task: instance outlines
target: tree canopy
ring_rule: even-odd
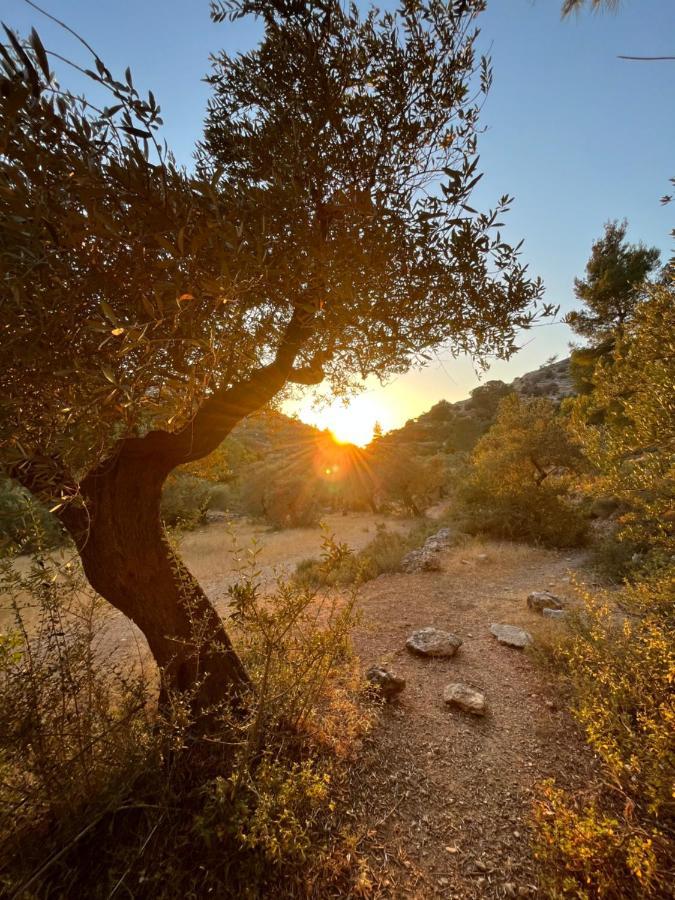
[[[586,279],[575,278],[575,296],[583,303],[584,309],[570,312],[566,318],[567,323],[579,334],[598,344],[620,334],[633,317],[645,290],[645,282],[658,266],[660,253],[657,247],[648,248],[643,244],[629,244],[626,239],[628,225],[625,220],[607,222],[603,236],[593,243],[590,257],[586,265]]]
[[[3,300],[1,307],[3,446],[14,462],[58,457],[65,470],[81,472],[105,456],[117,439],[158,429],[194,431],[198,406],[211,397],[210,427],[223,410],[214,399],[251,378],[268,381],[255,402],[265,402],[290,380],[311,383],[325,378],[338,391],[355,377],[401,371],[441,344],[479,354],[513,352],[517,328],[528,325],[541,290],[500,235],[499,218],[510,199],[503,196],[494,211],[479,215],[468,204],[479,175],[477,146],[479,104],[492,79],[487,61],[475,57],[475,19],[484,4],[477,2],[403,4],[397,13],[344,11],[339,2],[233,2],[214,6],[214,17],[253,15],[263,18],[264,36],[257,49],[237,57],[217,56],[210,80],[214,89],[196,174],[180,168],[157,140],[160,110],[152,94],[142,100],[129,72],[117,81],[97,56],[90,76],[111,93],[111,107],[99,110],[57,85],[37,35],[27,48],[12,34],[3,58],[1,136]],[[177,462],[199,452],[184,442],[174,447]],[[216,436],[198,450],[207,451],[219,442]]]

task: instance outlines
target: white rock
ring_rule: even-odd
[[[544,608],[542,611],[543,616],[551,619],[555,619],[560,620],[565,618],[567,614],[565,610],[561,609]]]
[[[408,650],[418,655],[433,657],[453,657],[462,644],[462,640],[454,634],[431,627],[425,627],[414,632],[407,638],[406,645]]]
[[[452,683],[445,686],[443,697],[445,703],[451,705],[456,706],[466,712],[479,716],[484,716],[486,707],[484,695],[480,692],[463,683]]]
[[[532,637],[528,632],[521,628],[516,626],[505,624],[491,624],[490,630],[500,643],[520,649],[525,647],[532,642]]]

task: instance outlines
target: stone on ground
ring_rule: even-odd
[[[491,624],[490,630],[500,643],[513,647],[521,649],[532,643],[532,637],[528,632],[521,628],[516,626],[505,624]]]
[[[406,641],[406,648],[413,653],[424,656],[433,657],[453,657],[462,644],[462,640],[457,635],[431,627],[427,627],[414,631]]]
[[[562,609],[544,608],[542,611],[543,616],[549,618],[559,620],[564,619],[567,615],[566,611]]]
[[[529,594],[527,598],[527,604],[529,608],[537,612],[542,612],[544,608],[555,609],[561,609],[564,605],[562,600],[548,591],[536,591]]]
[[[368,670],[365,677],[373,688],[383,697],[388,700],[401,693],[404,689],[406,685],[406,680],[392,672],[384,666],[376,665],[372,665]]]
[[[438,557],[439,553],[456,543],[457,538],[450,528],[444,527],[434,534],[428,537],[422,547],[413,550],[404,556],[401,565],[403,571],[410,574],[427,571],[440,571],[442,567]]]
[[[403,571],[409,574],[428,571],[440,571],[442,567],[440,561],[436,552],[430,550],[418,549],[410,552],[404,556],[401,563],[401,567]]]
[[[443,697],[445,703],[459,708],[474,715],[483,716],[485,713],[485,696],[480,692],[463,683],[452,683],[445,686]]]

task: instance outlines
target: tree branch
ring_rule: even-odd
[[[216,449],[238,423],[252,413],[269,403],[288,381],[304,384],[317,384],[324,378],[320,366],[312,365],[294,370],[295,359],[312,333],[315,313],[296,308],[286,327],[273,362],[255,371],[249,376],[236,384],[218,389],[206,399],[188,425],[178,432],[154,431],[141,438],[124,440],[121,450],[125,454],[154,457],[169,472],[178,465],[201,459]]]

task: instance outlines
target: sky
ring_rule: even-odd
[[[560,318],[575,305],[572,280],[583,272],[593,240],[600,236],[606,220],[628,218],[630,240],[660,247],[664,260],[671,252],[675,205],[663,206],[659,203],[675,173],[675,118],[671,112],[675,88],[675,62],[637,62],[618,59],[619,55],[675,55],[675,0],[624,0],[616,14],[583,13],[561,21],[559,0],[489,0],[487,12],[480,17],[481,47],[493,57],[494,83],[481,117],[486,130],[479,145],[483,177],[473,196],[472,206],[489,209],[504,192],[516,198],[502,231],[509,241],[524,239],[523,256],[532,274],[543,277],[547,301],[561,305]],[[42,0],[41,5],[83,34],[112,71],[120,73],[129,65],[140,90],[151,88],[163,109],[164,135],[179,161],[189,166],[195,141],[201,133],[209,88],[201,80],[208,70],[210,52],[249,49],[258,39],[259,27],[251,21],[213,25],[208,16],[208,0]],[[441,353],[422,371],[410,372],[383,386],[371,379],[347,410],[340,403],[314,409],[310,397],[287,404],[287,410],[321,427],[332,427],[338,437],[365,444],[377,419],[386,431],[425,411],[440,399],[459,400],[487,377],[508,381],[556,356],[567,356],[572,333],[560,320],[525,332],[520,340],[521,351],[509,361],[496,361],[485,375],[478,372],[471,359]],[[23,0],[0,0],[0,19],[24,35],[35,24],[47,48],[88,65],[83,49]],[[58,70],[62,81],[79,89],[83,86]]]

